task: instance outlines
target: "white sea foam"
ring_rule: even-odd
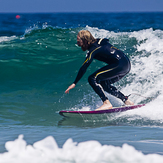
[[[163,31],[159,30],[147,29],[146,30],[142,30],[137,32],[132,32],[130,36],[130,37],[134,37],[137,39],[138,43],[136,46],[137,51],[139,54],[137,57],[136,54],[133,58],[132,67],[131,73],[135,75],[133,82],[129,85],[122,89],[125,93],[129,90],[133,92],[135,92],[147,97],[152,97],[155,99],[148,104],[144,107],[139,109],[132,112],[130,112],[126,113],[132,115],[136,120],[137,115],[142,118],[150,120],[153,120],[160,123],[163,123],[162,116],[163,118],[163,112],[162,108],[163,104],[163,88],[162,90],[163,84],[163,56],[162,58],[163,52],[163,36],[162,38]],[[136,96],[132,99],[134,99],[135,103],[141,102],[142,101],[142,97]]]
[[[132,60],[132,68],[131,73],[135,75],[133,82],[129,85],[127,85],[124,89],[125,92],[129,90],[131,90],[134,92],[139,93],[145,96],[150,97],[157,97],[157,99],[153,101],[158,106],[156,107],[162,106],[162,102],[161,101],[163,93],[162,86],[163,88],[163,69],[162,71],[163,63],[163,56],[162,58],[163,52],[163,39],[162,37],[163,31],[159,30],[154,31],[153,29],[146,29],[148,30],[144,30],[136,32],[131,33],[130,37],[134,37],[138,40],[138,44],[136,46],[135,44],[138,54],[139,52],[139,55],[135,55]],[[135,97],[137,98],[136,102],[140,102],[141,97],[139,98]]]
[[[49,136],[42,140],[34,143],[33,145],[27,145],[26,141],[23,139],[23,135],[19,135],[18,139],[11,141],[6,142],[5,146],[7,150],[7,152],[3,153],[0,154],[0,163],[30,163],[55,163],[53,162],[62,163],[100,163],[98,162],[103,163],[105,162],[110,163],[123,163],[121,162],[130,163],[153,163],[157,162],[158,163],[162,163],[163,161],[163,156],[156,154],[152,154],[144,155],[142,152],[138,151],[133,147],[127,144],[123,144],[123,146],[121,147],[117,147],[110,145],[101,145],[99,142],[95,141],[90,141],[78,143],[74,142],[71,138],[67,140],[64,144],[62,148],[59,148],[55,140],[52,136]]]
[[[131,44],[126,44],[126,46],[130,46],[131,49],[136,49],[133,52],[131,59],[132,68],[127,78],[129,82],[120,89],[125,95],[132,93],[140,94],[142,96],[134,95],[130,97],[135,104],[142,103],[147,99],[141,96],[150,97],[154,98],[150,101],[147,105],[142,108],[122,113],[118,116],[122,117],[127,116],[132,116],[133,119],[137,119],[138,117],[156,121],[163,124],[162,116],[163,118],[163,112],[162,108],[163,104],[163,66],[163,31],[158,29],[159,30],[154,30],[151,28],[138,31],[130,32],[121,32],[115,33],[115,32],[102,29],[94,28],[88,26],[85,28],[92,32],[92,33],[96,38],[100,37],[105,38],[103,37],[110,38],[114,38],[114,41],[120,41],[124,43],[124,40],[127,38]]]
[[[135,37],[137,39],[138,43],[138,45],[136,45],[138,51],[140,51],[144,50],[144,51],[153,53],[158,52],[163,52],[163,44],[162,40],[163,40],[162,34],[163,36],[163,31],[161,30],[154,30],[151,28],[149,29],[143,30],[136,32],[136,31],[131,33],[130,36],[131,37]]]
[[[17,38],[16,36],[6,37],[8,36],[1,36],[0,39],[0,43],[3,42],[5,42],[13,40]]]

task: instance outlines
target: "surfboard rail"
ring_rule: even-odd
[[[79,114],[84,115],[88,114],[92,115],[97,114],[101,114],[114,113],[121,112],[134,109],[139,108],[143,106],[145,106],[145,104],[140,104],[136,105],[124,106],[118,107],[114,107],[111,109],[106,110],[102,110],[94,111],[96,110],[90,111],[83,111],[81,110],[77,111],[63,110],[59,112],[60,115],[65,117],[69,117],[69,115],[74,114],[72,115]]]

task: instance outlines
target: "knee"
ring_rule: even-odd
[[[97,78],[94,77],[96,76],[91,75],[88,77],[88,81],[91,86],[93,86],[100,83],[97,79]]]

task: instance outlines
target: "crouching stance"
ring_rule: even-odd
[[[134,103],[127,98],[129,97],[126,96],[118,90],[114,86],[110,85],[118,81],[123,77],[130,71],[131,67],[130,61],[129,60],[127,56],[121,51],[115,47],[110,44],[108,39],[95,39],[90,32],[86,30],[83,30],[78,33],[77,38],[77,43],[82,49],[84,51],[88,50],[88,52],[84,62],[80,69],[75,80],[72,85],[71,84],[65,92],[65,93],[69,93],[69,90],[75,87],[75,86],[82,77],[93,60],[93,59],[97,59],[98,60],[106,63],[107,65],[99,69],[89,76],[88,81],[91,86],[94,90],[99,96],[103,102],[103,105],[97,109],[95,110],[102,110],[111,109],[112,105],[105,94],[104,90],[105,91],[114,96],[120,99],[127,105],[134,105]]]

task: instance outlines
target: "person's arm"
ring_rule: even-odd
[[[74,88],[79,80],[80,80],[86,71],[86,70],[92,61],[91,59],[90,61],[88,57],[86,57],[86,58],[81,68],[80,68],[76,78],[74,82],[72,82],[74,83],[70,85],[65,92],[65,93],[69,93],[69,90]]]
[[[66,94],[69,93],[69,90],[74,88],[79,80],[80,80],[86,71],[88,65],[86,66],[87,65],[82,65],[82,66],[79,70],[78,74],[74,82],[72,82],[74,83],[70,85],[65,92]]]
[[[97,47],[97,48],[92,51],[93,52],[88,53],[88,54],[83,64],[79,70],[79,71],[75,80],[73,83],[74,84],[71,84],[65,92],[65,93],[69,93],[69,90],[74,88],[78,82],[82,77],[85,73],[88,67],[91,63],[93,60],[95,53],[96,55],[96,50],[97,50],[101,47]]]

